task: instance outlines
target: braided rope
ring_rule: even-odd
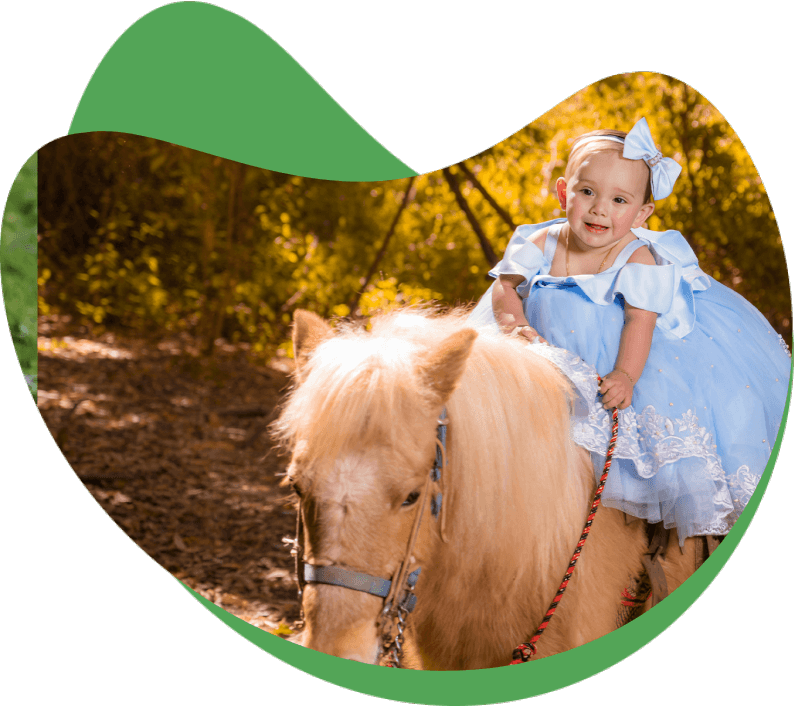
[[[601,503],[601,495],[605,486],[612,460],[618,433],[618,409],[613,407],[611,437],[608,448],[603,472],[596,489],[590,511],[585,523],[584,528],[568,566],[567,571],[540,625],[528,642],[522,643],[513,650],[511,665],[529,661],[536,653],[536,644],[551,620],[565,591],[572,576],[583,547],[589,535],[596,512]],[[601,376],[598,382],[602,382]]]

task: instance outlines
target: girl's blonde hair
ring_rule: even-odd
[[[612,137],[619,138],[623,141],[628,133],[618,130],[601,129],[578,136],[573,142],[565,170],[565,177],[568,181],[571,174],[575,171],[588,155],[606,151],[623,152],[623,144],[610,139],[599,140],[593,138],[604,137]],[[644,203],[652,203],[651,172],[647,165],[648,177],[644,197]]]

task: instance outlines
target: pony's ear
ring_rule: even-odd
[[[306,363],[309,357],[316,347],[325,340],[333,335],[333,329],[317,314],[299,308],[294,314],[292,339],[296,369],[296,374],[301,380],[301,369]]]
[[[474,329],[463,329],[447,337],[436,350],[432,351],[430,355],[420,363],[420,369],[429,384],[439,397],[439,404],[445,404],[457,386],[473,344],[478,335]]]

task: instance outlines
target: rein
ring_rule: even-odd
[[[529,641],[520,644],[514,649],[510,665],[519,664],[529,661],[537,652],[536,644],[549,624],[568,585],[591,529],[596,512],[601,502],[601,496],[607,480],[617,439],[618,427],[618,409],[614,407],[611,414],[612,420],[611,438],[609,443],[603,472],[594,494],[594,498],[580,538],[577,544],[562,581],[540,625]],[[598,377],[600,384],[602,379]]]

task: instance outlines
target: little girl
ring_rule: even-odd
[[[653,232],[642,227],[655,208],[653,200],[668,197],[682,168],[656,150],[644,117],[629,132],[596,131],[575,140],[564,175],[556,181],[557,197],[567,218],[518,227],[508,245],[504,258],[489,274],[497,279],[469,317],[474,326],[527,337],[534,351],[553,361],[570,378],[577,393],[572,428],[574,441],[590,451],[597,476],[601,475],[610,432],[608,408],[619,407],[619,435],[603,503],[667,528],[676,527],[681,542],[690,535],[725,535],[749,500],[763,472],[777,436],[787,398],[791,363],[788,349],[781,338],[750,303],[703,272],[692,249],[678,231]],[[597,389],[597,372],[604,380]]]

